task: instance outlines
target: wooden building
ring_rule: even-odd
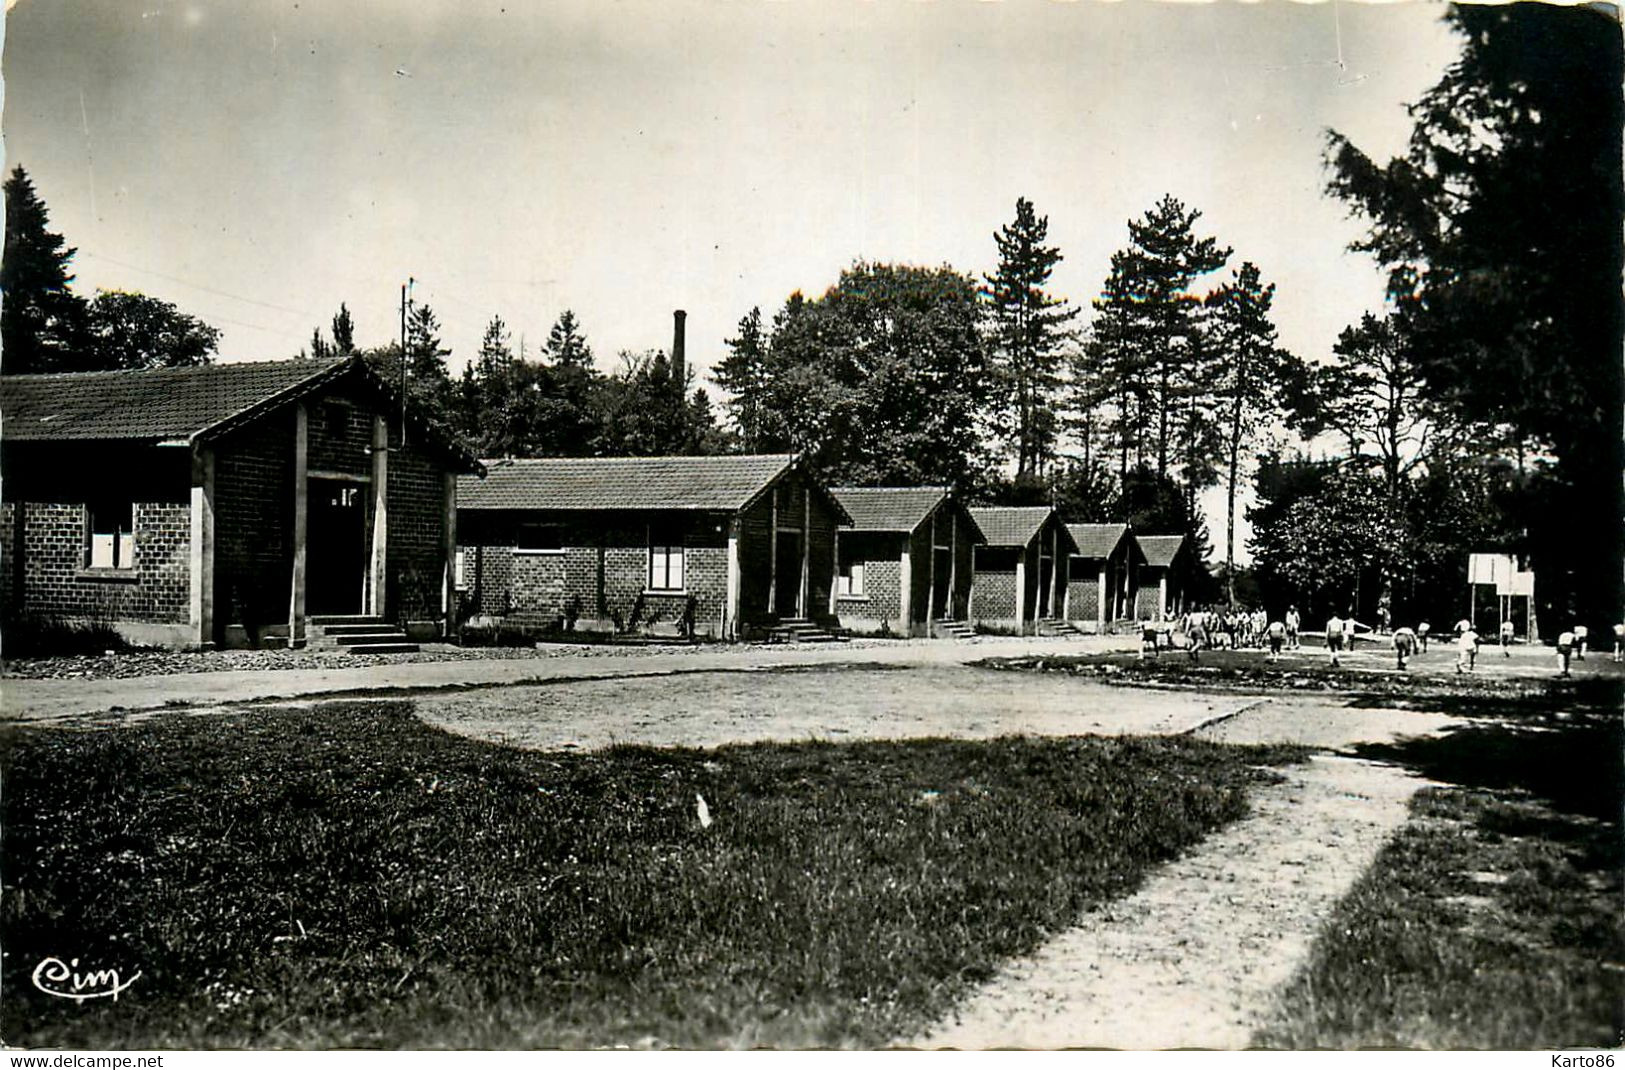
[[[1194,566],[1186,538],[1178,535],[1139,535],[1134,537],[1143,559],[1139,567],[1135,614],[1138,620],[1162,620],[1177,616],[1186,611],[1186,590],[1191,570]]]
[[[856,632],[873,632],[885,629],[898,635],[932,635],[937,623],[967,619],[973,583],[973,549],[982,536],[965,506],[945,487],[864,488],[838,487],[830,491],[852,519],[838,531],[837,574],[830,610],[844,628]]]
[[[650,632],[725,639],[758,638],[779,622],[809,619],[827,622],[835,570],[835,530],[850,518],[829,492],[807,474],[796,455],[539,459],[488,461],[485,477],[465,477],[459,485],[459,553],[462,591],[468,613],[582,630]]]
[[[985,541],[976,547],[974,557],[974,593],[969,616],[979,624],[1026,634],[1035,631],[1038,620],[1059,618],[1065,593],[1067,560],[1078,549],[1058,513],[1050,507],[971,507],[970,512]]]
[[[1113,623],[1133,619],[1139,571],[1144,562],[1143,555],[1127,524],[1119,523],[1071,524],[1066,526],[1078,549],[1068,562],[1064,617],[1086,632],[1106,633]]]
[[[478,461],[456,443],[415,420],[402,429],[395,395],[360,360],[344,359],[221,364],[192,368],[0,376],[1,466],[0,547],[8,612],[105,621],[136,643],[173,646],[304,645],[312,617],[333,616],[389,621],[422,638],[442,631],[450,618],[456,475],[479,471]]]

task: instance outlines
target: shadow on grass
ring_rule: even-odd
[[[1511,722],[1493,723],[1480,722],[1453,728],[1434,736],[1410,738],[1390,743],[1366,743],[1352,749],[1358,757],[1404,764],[1431,779],[1469,788],[1524,791],[1547,802],[1554,810],[1617,823],[1625,776],[1621,753],[1625,733],[1618,717],[1574,718],[1549,725]]]

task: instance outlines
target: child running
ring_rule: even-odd
[[[1499,641],[1504,657],[1510,658],[1510,647],[1512,643],[1514,630],[1513,623],[1509,617],[1501,621],[1499,628]]]
[[[1588,643],[1588,627],[1583,624],[1576,624],[1573,629],[1577,660],[1585,661]]]
[[[1570,677],[1570,660],[1576,637],[1572,631],[1564,631],[1557,639],[1557,660],[1561,677]]]
[[[1287,634],[1283,621],[1276,620],[1268,623],[1265,629],[1265,634],[1269,650],[1268,660],[1272,662],[1277,661]]]
[[[1396,655],[1398,669],[1403,670],[1407,669],[1408,660],[1417,650],[1417,634],[1412,628],[1402,626],[1393,633],[1393,644]]]

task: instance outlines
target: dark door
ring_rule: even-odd
[[[796,532],[779,531],[777,535],[775,571],[775,614],[780,617],[800,617],[801,554],[800,537]]]
[[[361,613],[363,585],[367,566],[367,544],[365,528],[367,488],[365,484],[311,477],[308,481],[306,575],[306,611],[308,615],[352,615]]]
[[[1038,589],[1036,594],[1037,610],[1036,617],[1043,618],[1051,616],[1051,599],[1053,583],[1053,560],[1048,557],[1041,556],[1039,561],[1038,578]]]
[[[947,548],[935,548],[934,553],[934,571],[933,578],[934,586],[931,610],[932,619],[944,619],[952,617],[951,603],[952,589],[952,560],[951,551]]]

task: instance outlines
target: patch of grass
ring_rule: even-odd
[[[1512,676],[1454,673],[1452,660],[1416,663],[1408,674],[1391,671],[1385,662],[1381,670],[1347,665],[1335,669],[1325,662],[1297,660],[1269,663],[1260,651],[1204,651],[1196,663],[1178,651],[1143,660],[1131,654],[1054,655],[987,658],[975,664],[993,670],[1058,673],[1126,686],[1273,693],[1282,691],[1345,696],[1351,705],[1424,710],[1467,716],[1505,717],[1550,716],[1567,711],[1616,714],[1625,700],[1625,675],[1612,671],[1611,663],[1605,675],[1563,679],[1551,674]]]
[[[403,704],[378,702],[202,718],[171,716],[115,731],[19,730],[6,755],[4,842],[8,881],[0,907],[8,998],[0,1017],[9,1042],[73,1047],[592,1046],[874,1046],[934,1021],[961,994],[1095,905],[1134,890],[1148,869],[1245,812],[1248,786],[1275,775],[1258,765],[1301,759],[1297,749],[1232,747],[1185,739],[1082,739],[763,745],[705,751],[626,748],[582,755],[517,752],[428,729]],[[143,974],[118,1003],[50,1001],[27,983],[32,967],[48,954]],[[697,820],[697,794],[705,796],[713,824]]]
[[[82,618],[69,618],[38,612],[9,610],[0,621],[0,655],[6,660],[97,655],[134,649],[108,621],[97,616]]]
[[[1616,717],[1557,729],[1495,725],[1463,729],[1441,738],[1363,749],[1368,756],[1403,761],[1450,785],[1424,790],[1413,803],[1411,819],[1331,916],[1316,943],[1310,963],[1287,989],[1270,1024],[1255,1037],[1262,1047],[1400,1047],[1509,1049],[1617,1046],[1625,1035],[1625,923],[1620,916],[1622,855],[1619,814],[1622,730]]]

